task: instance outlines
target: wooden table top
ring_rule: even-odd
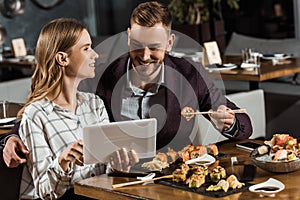
[[[0,131],[0,135],[5,134],[11,131],[13,129],[9,127],[10,128],[1,128]]]
[[[251,71],[246,70],[239,68],[234,69],[230,70],[214,71],[208,71],[209,75],[213,78],[218,79],[222,78],[224,80],[233,80],[254,81],[259,82],[268,80],[294,74],[300,72],[300,58],[296,58],[292,57],[281,62],[283,63],[275,65],[272,64],[272,60],[261,60],[261,64],[260,68],[255,69]],[[233,63],[239,65],[241,64],[241,57],[239,56],[224,56],[223,59],[223,63]]]
[[[175,197],[178,199],[216,199],[214,198],[172,187],[160,184],[137,185],[120,188],[112,189],[112,184],[127,182],[137,180],[133,178],[117,177],[113,177],[104,175],[93,177],[75,183],[75,193],[81,195],[97,199],[165,199]],[[300,196],[299,184],[300,178],[300,171],[279,174],[268,172],[257,167],[254,181],[250,182],[254,184],[266,181],[271,177],[277,179],[285,184],[285,189],[277,194],[275,199],[296,199]],[[238,163],[248,164],[252,164],[249,156],[250,152],[245,150],[239,149],[234,145],[240,142],[231,142],[221,145],[219,148],[220,152],[230,155],[226,158],[220,159],[218,164],[226,168],[227,174],[238,174],[238,176],[242,176],[243,169],[243,165],[231,165],[231,157],[237,157]],[[217,198],[220,199],[261,199],[258,194],[252,193],[248,190],[238,193],[232,194],[222,198]],[[274,199],[270,197],[266,197],[263,199]]]
[[[13,58],[15,59],[4,59],[0,61],[0,68],[6,68],[8,67],[20,69],[20,68],[33,69],[35,68],[35,64],[34,61],[30,61],[17,59]]]

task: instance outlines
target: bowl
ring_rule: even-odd
[[[251,152],[250,157],[251,161],[258,167],[267,171],[271,172],[280,173],[284,173],[296,171],[300,169],[300,159],[298,159],[290,161],[272,161],[260,159],[257,158],[261,157],[258,152],[258,147]]]

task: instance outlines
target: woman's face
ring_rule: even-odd
[[[73,76],[80,79],[91,78],[95,77],[95,59],[98,58],[98,55],[91,47],[92,44],[90,36],[87,30],[84,29],[77,43],[71,48],[71,52],[72,52],[68,57],[68,64],[65,70],[67,76]]]

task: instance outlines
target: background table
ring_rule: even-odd
[[[214,71],[208,71],[210,77],[214,79],[231,80],[236,80],[249,81],[250,85],[250,90],[257,89],[259,88],[259,84],[260,82],[289,75],[293,75],[300,72],[300,58],[293,58],[295,57],[284,60],[282,64],[273,65],[271,60],[262,60],[260,68],[257,68],[251,71],[239,68],[234,69],[230,70]],[[241,56],[223,56],[223,63],[231,63],[239,65],[241,64]]]

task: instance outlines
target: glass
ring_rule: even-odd
[[[253,67],[260,67],[260,59],[261,55],[258,51],[257,53],[254,49],[248,48],[244,48],[246,49],[242,49],[242,62],[246,64],[250,64],[252,65],[253,63]]]

